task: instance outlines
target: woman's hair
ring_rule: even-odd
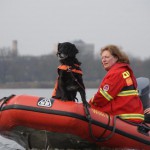
[[[130,64],[129,58],[128,57],[118,46],[114,45],[108,45],[103,48],[101,50],[100,54],[102,55],[103,52],[107,50],[108,51],[112,54],[110,55],[112,55],[117,58],[118,58],[118,61],[116,62],[120,62]]]

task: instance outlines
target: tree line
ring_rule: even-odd
[[[31,86],[32,84],[32,87],[53,87],[55,81],[57,77],[57,68],[59,64],[59,62],[55,53],[47,55],[37,56],[16,56],[12,55],[9,51],[2,49],[0,49],[0,87],[8,87],[5,85],[19,85],[25,87]],[[81,63],[81,67],[83,71],[83,79],[85,83],[86,87],[98,87],[99,83],[106,73],[101,64],[100,57],[99,55],[96,56],[92,53],[86,52],[88,53],[81,53],[77,54],[77,57]],[[150,62],[150,58],[148,59],[142,60],[138,58],[130,57],[131,66],[134,72],[136,77],[145,77],[150,78],[150,68],[149,70]],[[26,83],[30,83],[29,85]],[[21,83],[23,84],[18,84]]]

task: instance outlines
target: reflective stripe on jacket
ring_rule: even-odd
[[[135,95],[139,95],[138,90],[129,90],[127,91],[121,91],[120,94],[119,92],[117,96],[124,96]],[[108,91],[107,93],[104,89],[103,91],[100,87],[100,93],[109,101],[113,99],[114,99],[109,93],[108,95]]]
[[[129,120],[130,119],[143,120],[144,122],[144,115],[140,114],[134,114],[130,113],[132,114],[122,114],[118,116],[122,119],[126,119]]]

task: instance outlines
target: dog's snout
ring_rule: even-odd
[[[67,56],[69,55],[64,54],[60,52],[58,52],[57,55],[58,58],[59,56],[59,60],[63,60],[69,57]]]

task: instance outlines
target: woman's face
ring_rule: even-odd
[[[102,64],[105,70],[107,71],[117,62],[118,58],[114,57],[108,50],[106,50],[102,52],[101,57]]]

